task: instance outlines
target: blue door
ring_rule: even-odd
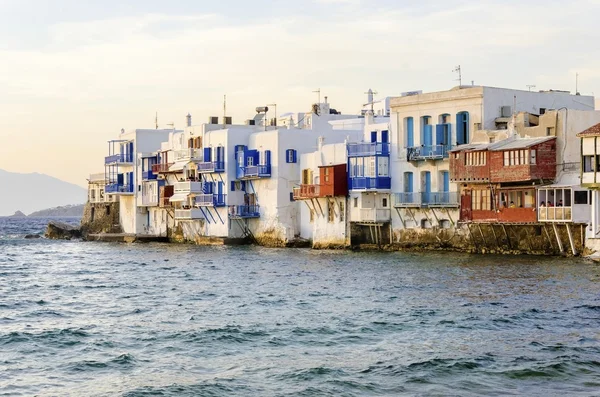
[[[422,203],[428,203],[430,202],[431,190],[431,173],[428,171],[424,172],[423,172],[422,176],[423,178],[422,185],[423,199]]]
[[[371,141],[372,143],[377,142],[377,131],[372,131],[371,134]]]
[[[414,201],[413,196],[413,173],[411,172],[405,172],[404,175],[404,195],[402,202],[409,203],[413,203]]]
[[[469,112],[459,112],[456,117],[457,123],[457,129],[456,133],[457,137],[457,144],[459,145],[469,143]]]
[[[410,117],[406,119],[406,144],[407,148],[414,147],[414,124],[413,119],[414,118]]]
[[[133,192],[134,191],[133,186],[134,188],[134,183],[133,172],[129,172],[128,175],[128,190],[129,192]]]
[[[445,128],[446,124],[437,124],[436,127],[436,140],[435,144],[438,145],[445,145],[445,136],[446,136],[445,132]]]
[[[384,143],[388,143],[389,138],[389,134],[388,130],[385,130],[381,131],[381,142]]]
[[[205,148],[204,147],[203,156],[204,158],[204,162],[211,162],[211,150],[213,150],[209,147]]]
[[[449,186],[450,182],[449,177],[449,173],[448,171],[444,171],[442,172],[443,178],[443,192],[449,192]]]
[[[433,125],[424,125],[423,128],[423,140],[422,145],[427,146],[432,146],[433,133],[432,126]]]

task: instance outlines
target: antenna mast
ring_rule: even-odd
[[[158,114],[156,111],[155,118],[155,129],[158,129]]]
[[[226,127],[226,95],[224,95],[223,110],[223,129],[227,128]]]
[[[318,95],[318,102],[316,103],[320,104],[321,102],[321,91],[319,87],[317,90],[313,91],[313,93],[317,93]]]
[[[577,71],[576,76],[576,89],[575,91],[576,95],[579,94],[578,87],[578,77],[579,73]]]
[[[461,67],[459,64],[458,67],[457,65],[453,71],[453,72],[457,72],[459,77],[458,79],[459,83],[459,87],[462,86],[462,78]]]
[[[536,85],[530,84],[525,86],[528,87],[528,88],[530,92],[532,88],[536,88]]]

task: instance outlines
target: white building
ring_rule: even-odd
[[[536,115],[542,115],[551,109],[594,110],[594,97],[571,95],[567,92],[553,91],[534,92],[479,86],[463,86],[446,91],[403,96],[391,100],[392,117],[391,125],[390,166],[392,170],[391,190],[394,194],[392,222],[394,233],[398,236],[403,230],[419,228],[424,229],[435,227],[448,228],[459,219],[459,198],[457,185],[451,182],[449,176],[448,150],[457,145],[483,141],[492,142],[503,139],[509,135],[497,130],[507,130],[515,113],[526,112]],[[555,130],[548,126],[547,135],[556,135]]]

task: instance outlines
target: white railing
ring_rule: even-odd
[[[356,221],[365,222],[389,222],[391,219],[391,209],[386,209],[364,208],[360,210],[360,218]]]
[[[203,215],[201,210],[197,209],[182,209],[180,210],[175,210],[175,214],[174,215],[175,219],[181,220],[202,219],[203,219]]]
[[[214,204],[214,195],[212,194],[200,194],[195,197],[194,205],[197,206],[213,206]]]
[[[148,195],[143,195],[142,198],[142,206],[158,206],[158,202],[159,202],[158,198],[158,194],[150,194]]]
[[[174,160],[174,161],[187,160],[201,161],[203,156],[202,151],[201,149],[196,149],[191,148],[187,149],[177,150],[173,152]]]
[[[117,202],[119,196],[111,194],[106,195],[105,193],[104,197],[94,196],[96,197],[89,197],[88,200],[91,203],[95,203],[93,204],[100,203],[106,203]]]
[[[203,191],[203,183],[201,182],[183,181],[185,182],[178,182],[174,183],[174,192],[177,193],[202,193]]]
[[[93,182],[92,183],[96,182],[101,183],[105,183],[107,178],[106,177],[105,173],[97,173],[93,174],[90,174],[89,178],[89,182]]]

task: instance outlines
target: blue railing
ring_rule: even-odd
[[[349,181],[350,185],[349,189],[352,190],[380,189],[391,189],[391,177],[351,177]]]
[[[347,143],[347,150],[348,156],[361,156],[384,155],[389,155],[389,150],[390,144],[388,143],[375,142],[367,143],[362,142],[360,143]]]
[[[456,207],[459,205],[458,198],[459,197],[457,192],[432,192],[426,193],[422,193],[422,203],[430,207],[436,206],[443,207]]]
[[[260,205],[235,205],[233,206],[229,206],[229,218],[255,218],[260,217]]]
[[[248,166],[243,169],[243,176],[244,178],[255,177],[259,178],[266,177],[270,177],[271,175],[271,166],[269,165],[259,165],[255,166]]]
[[[204,173],[213,172],[224,172],[224,161],[210,161],[208,162],[204,162],[198,163],[198,172],[206,172]]]
[[[402,193],[396,193],[394,196],[394,207],[421,207],[421,193],[415,192],[404,192]]]
[[[452,147],[449,145],[433,145],[431,146],[425,146],[409,147],[407,150],[407,160],[410,161],[431,160],[448,158],[448,152]]]
[[[459,202],[458,200],[459,196],[457,192],[404,192],[394,194],[394,207],[459,207]]]
[[[145,171],[143,172],[142,173],[142,179],[145,180],[153,180],[157,179],[157,175],[155,174],[151,171]]]
[[[119,154],[116,154],[108,156],[105,157],[105,164],[118,163],[131,163],[133,158],[132,154],[130,153],[123,153]]]
[[[121,184],[116,183],[112,184],[109,184],[105,186],[105,192],[108,193],[133,193],[134,189],[133,185],[125,184]]]
[[[213,202],[215,207],[222,207],[226,206],[226,194],[215,194],[213,197]]]

